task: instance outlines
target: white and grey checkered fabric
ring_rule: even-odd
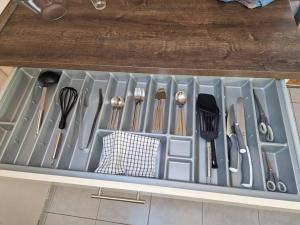
[[[156,177],[156,170],[159,145],[161,140],[157,139],[120,131],[117,131],[113,133],[104,137],[103,140],[103,148],[99,166],[94,172],[109,174],[116,174],[129,176],[150,177]]]

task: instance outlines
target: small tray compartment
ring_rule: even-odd
[[[58,151],[57,159],[53,163],[52,158],[55,148],[58,135],[60,131],[58,128],[61,112],[59,100],[59,92],[57,92],[52,106],[49,110],[42,128],[33,151],[30,157],[28,165],[31,166],[35,166],[51,168],[55,168],[63,151],[66,150],[63,148],[72,148],[66,145],[66,138],[72,126],[71,120],[72,121],[75,113],[78,102],[78,99],[74,107],[69,114],[67,120],[67,126],[62,132],[62,142]],[[78,92],[79,97],[80,96],[80,92],[85,77],[85,73],[81,72],[73,72],[71,78],[67,73],[63,74],[68,78],[69,81],[66,86],[74,87]],[[73,129],[72,132],[76,132]]]
[[[143,88],[145,91],[145,97],[140,107],[140,117],[138,118],[139,124],[137,132],[138,131],[142,132],[143,130],[145,119],[147,103],[148,103],[149,89],[151,80],[151,76],[146,76],[135,74],[134,73],[131,77],[132,81],[132,85],[131,86],[128,90],[126,98],[126,104],[124,110],[123,118],[122,119],[121,130],[127,131],[131,131],[131,128],[133,119],[135,104],[135,99],[134,94],[135,88]]]
[[[72,128],[79,131],[75,134],[70,131],[66,140],[67,146],[72,146],[68,150],[63,152],[58,164],[58,169],[67,169],[84,171],[86,167],[87,162],[92,146],[93,140],[96,134],[97,129],[102,113],[101,109],[100,114],[97,120],[95,130],[93,135],[92,140],[88,147],[87,144],[93,124],[98,104],[99,96],[99,89],[102,89],[103,99],[105,99],[110,75],[107,73],[92,72],[86,77],[84,85],[81,91],[85,92],[88,99],[88,106],[84,114],[83,120],[80,122],[79,114],[79,103],[77,106],[75,119],[71,123],[74,127]],[[83,123],[83,131],[79,132],[80,123]],[[79,143],[80,141],[79,135],[84,135],[81,137],[82,143]]]
[[[108,135],[112,133],[112,131],[108,130],[99,130],[95,139],[95,142],[92,149],[91,156],[88,163],[88,170],[89,172],[93,172],[98,168],[102,152],[103,146],[103,138]],[[156,175],[157,173],[157,178],[163,179],[164,175],[165,160],[167,141],[166,137],[163,135],[147,134],[139,133],[135,133],[141,135],[159,139],[160,140],[160,144],[158,152],[157,165],[157,170]]]
[[[211,183],[223,186],[228,186],[228,166],[227,159],[228,157],[227,152],[227,148],[225,140],[225,128],[224,99],[222,98],[223,94],[222,80],[214,78],[197,78],[196,94],[196,100],[199,93],[209,94],[214,96],[218,107],[220,112],[219,121],[219,132],[218,137],[214,140],[216,152],[217,161],[218,165],[218,169],[212,169],[211,178]],[[207,171],[207,157],[206,140],[200,137],[200,123],[199,118],[197,115],[196,126],[198,132],[196,140],[198,141],[196,145],[199,152],[200,178],[199,183],[206,183],[207,181],[206,175]]]
[[[12,123],[0,123],[0,156],[2,157],[4,151],[6,147],[6,145],[11,135],[12,131],[14,127],[14,124]]]
[[[131,89],[133,85],[133,83],[131,82],[129,74],[123,73],[113,73],[115,74],[111,74],[107,89],[108,91],[104,100],[104,103],[102,108],[103,112],[103,117],[101,117],[100,122],[100,129],[108,129],[108,127],[110,119],[113,109],[111,105],[111,99],[118,96],[122,97],[124,100],[126,106],[126,102],[127,88]],[[123,109],[119,111],[118,126],[118,130],[120,127],[121,119],[124,111],[124,107]]]
[[[298,192],[296,184],[295,177],[293,170],[292,164],[288,147],[283,145],[263,145],[262,148],[262,157],[264,161],[263,163],[265,176],[267,179],[268,175],[268,170],[267,163],[265,158],[266,156],[269,161],[269,163],[274,175],[287,186],[287,193],[295,194]]]
[[[150,87],[150,91],[149,92],[147,109],[146,114],[146,126],[144,130],[149,133],[153,133],[152,129],[154,117],[155,103],[155,95],[158,89],[160,88],[164,88],[166,92],[165,109],[164,107],[163,133],[165,134],[168,132],[169,116],[171,97],[171,93],[173,93],[172,88],[172,78],[167,76],[162,76],[160,77],[153,77]]]
[[[174,180],[188,182],[192,182],[192,162],[188,160],[174,159],[170,159],[168,160],[167,169],[167,179],[170,180]]]
[[[169,141],[169,150],[168,155],[171,157],[178,157],[191,158],[193,155],[193,149],[192,138],[179,138],[172,137]]]
[[[242,79],[237,78],[237,79],[225,79],[225,95],[226,111],[228,112],[232,103],[236,107],[237,97],[244,97],[245,118],[246,124],[247,142],[251,156],[252,160],[253,174],[253,189],[263,190],[264,186],[264,177],[262,173],[262,162],[260,156],[260,149],[258,143],[258,135],[255,116],[254,107],[254,103],[251,82],[246,79]],[[233,186],[239,186],[240,181],[233,178]],[[240,172],[236,173],[237,177],[241,176]]]
[[[178,112],[178,105],[176,102],[175,96],[178,91],[182,91],[185,93],[186,97],[186,102],[183,107],[184,114],[185,118],[184,118],[186,126],[186,134],[187,136],[191,136],[193,135],[193,131],[194,117],[192,119],[191,116],[194,115],[195,108],[194,99],[194,79],[192,78],[175,78],[173,84],[174,86],[171,97],[172,106],[171,104],[170,121],[171,119],[170,126],[170,133],[172,134],[179,135],[177,134],[176,133],[177,120]]]
[[[39,73],[39,70],[29,70],[19,69],[13,77],[7,88],[7,90],[1,99],[0,106],[0,122],[16,122],[20,113],[25,105],[24,103],[29,96],[32,91],[32,89],[38,85],[33,85],[36,83],[37,77]]]
[[[274,135],[274,143],[286,143],[287,141],[284,123],[283,120],[281,107],[277,90],[276,82],[274,80],[268,79],[266,80],[259,80],[253,81],[253,88],[262,106],[267,118],[269,123],[272,128]],[[260,141],[265,143],[265,139],[263,135],[259,133]],[[259,118],[259,111],[256,105],[256,118]]]

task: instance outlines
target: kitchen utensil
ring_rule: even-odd
[[[56,159],[60,145],[62,136],[62,130],[65,129],[66,125],[67,118],[70,112],[74,106],[76,102],[78,97],[78,93],[77,90],[71,87],[65,87],[61,89],[59,95],[59,99],[61,110],[61,118],[59,124],[59,134],[58,134],[54,152],[52,159],[54,163],[55,158]]]
[[[86,110],[88,106],[88,103],[87,90],[83,90],[79,99],[79,105],[78,103],[79,111],[79,133],[78,140],[80,150],[85,148],[83,141],[83,134],[85,133],[84,130],[84,126],[83,121]]]
[[[93,122],[92,128],[90,132],[89,138],[87,144],[85,148],[89,148],[95,129],[97,121],[98,116],[99,117],[103,103],[103,97],[102,90],[100,87],[99,92],[99,99],[97,109]]]
[[[287,191],[287,187],[285,183],[279,180],[277,176],[273,173],[273,170],[271,166],[268,158],[265,152],[263,155],[266,162],[268,172],[267,173],[266,184],[267,190],[271,192],[275,192],[277,189],[279,192],[286,193]]]
[[[235,112],[234,105],[231,105],[229,112],[227,114],[226,131],[228,143],[228,148],[229,164],[229,168],[230,172],[234,172],[232,173],[238,172],[239,168],[240,158],[238,142],[236,132],[234,128],[235,128],[235,123],[236,119],[235,116]]]
[[[217,138],[218,134],[219,118],[219,109],[216,103],[216,101],[213,95],[207,94],[199,94],[198,97],[197,102],[197,106],[200,124],[200,136],[206,140],[207,142],[207,178],[211,179],[211,168],[218,168],[216,155],[214,143],[214,139]]]
[[[16,1],[24,5],[35,13],[39,15],[43,18],[50,21],[59,19],[63,17],[66,13],[67,11],[66,4],[66,0],[18,0]]]
[[[119,97],[113,97],[111,100],[112,111],[109,122],[108,129],[113,129],[114,127],[115,120],[117,109],[119,102]]]
[[[187,100],[187,98],[186,94],[182,91],[178,91],[175,95],[175,100],[178,107],[178,110],[176,124],[176,133],[177,135],[181,135],[186,136],[186,126],[185,117],[184,106]]]
[[[105,9],[107,4],[106,1],[107,0],[91,0],[92,4],[94,5],[95,9],[100,10],[101,10]]]
[[[240,128],[243,139],[244,140],[240,140],[239,136],[241,135],[237,134],[239,145],[242,146],[242,144],[245,148],[246,152],[240,150],[240,153],[242,153],[242,174],[243,172],[242,179],[242,186],[247,188],[251,188],[253,183],[253,172],[252,161],[250,152],[249,148],[247,144],[247,138],[245,116],[244,102],[244,98],[240,97],[237,100],[237,119],[238,127]],[[249,176],[246,176],[246,172],[249,172]],[[246,162],[248,162],[248,166],[247,164]],[[248,180],[245,179],[248,178]]]
[[[123,98],[121,97],[119,97],[117,108],[116,118],[114,126],[114,129],[117,130],[118,128],[119,122],[119,118],[122,110],[125,104],[125,102]]]
[[[152,131],[156,133],[162,133],[163,131],[164,113],[165,104],[166,96],[166,92],[164,88],[159,88],[156,93],[155,96],[155,107],[153,121],[152,127]]]
[[[274,133],[272,128],[269,123],[268,119],[260,102],[254,90],[253,89],[254,98],[257,110],[258,110],[258,127],[259,133],[263,135],[265,140],[268,142],[273,142],[275,138],[274,137]]]
[[[139,127],[139,123],[141,107],[143,100],[144,102],[145,94],[145,89],[141,88],[135,88],[134,94],[135,102],[134,111],[132,121],[132,125],[130,130],[133,131],[138,131]]]
[[[47,71],[41,72],[38,78],[39,85],[42,87],[42,93],[39,104],[38,121],[37,125],[36,136],[38,135],[43,122],[44,116],[44,111],[45,101],[47,93],[47,88],[51,85],[58,83],[58,82],[60,78],[61,72]]]

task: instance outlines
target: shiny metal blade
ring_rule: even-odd
[[[237,121],[241,130],[244,141],[244,144],[247,145],[247,137],[246,128],[245,115],[244,102],[244,98],[240,97],[237,100]]]
[[[227,116],[226,127],[226,133],[229,137],[233,132],[233,128],[232,130],[235,120],[235,116],[234,105],[231,105]]]

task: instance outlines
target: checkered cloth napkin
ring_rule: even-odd
[[[150,177],[156,177],[156,170],[159,145],[161,140],[157,139],[120,131],[117,131],[113,133],[104,137],[103,140],[103,148],[99,166],[94,172],[100,173],[111,174],[116,174],[129,176]]]

